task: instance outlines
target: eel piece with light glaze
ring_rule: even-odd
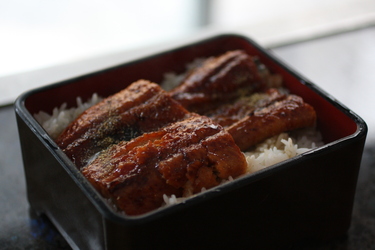
[[[187,193],[198,193],[204,188],[214,187],[230,177],[234,178],[245,173],[247,164],[244,156],[231,137],[222,127],[205,116],[193,115],[185,120],[176,122],[157,131],[144,134],[128,142],[121,142],[104,151],[92,162],[81,170],[83,174],[103,196],[112,200],[115,205],[129,215],[136,215],[145,213],[160,207],[163,202],[163,195],[175,195],[179,197]]]

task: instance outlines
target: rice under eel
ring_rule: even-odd
[[[125,89],[105,99],[99,103],[86,110],[61,133],[56,140],[58,145],[75,164],[79,168],[83,167],[93,155],[113,144],[123,140],[128,141],[146,132],[154,131],[168,124],[179,120],[189,115],[189,112],[173,99],[158,85],[145,80],[140,80],[133,83]]]
[[[180,85],[170,91],[172,97],[183,105],[187,109],[192,112],[196,112],[200,114],[204,113],[220,104],[232,101],[240,96],[246,96],[265,87],[264,83],[258,72],[257,66],[254,62],[252,57],[242,50],[236,50],[227,52],[217,57],[212,57],[206,60],[203,65],[192,70],[185,78]]]
[[[186,193],[198,193],[203,188],[210,188],[220,184],[223,180],[227,180],[230,176],[234,178],[245,173],[247,163],[244,156],[229,133],[210,119],[206,117],[194,114],[189,118],[174,123],[155,132],[146,133],[128,142],[121,142],[104,151],[92,162],[81,170],[83,174],[105,197],[111,199],[115,205],[129,215],[139,215],[160,207],[163,202],[163,195],[175,195],[179,197]]]

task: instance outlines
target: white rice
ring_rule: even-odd
[[[286,160],[294,157],[317,147],[323,145],[321,134],[316,130],[312,128],[307,128],[289,134],[287,133],[282,133],[277,136],[272,137],[257,145],[255,149],[248,152],[244,152],[248,166],[247,173],[252,173],[260,170],[267,167]]]
[[[90,107],[96,104],[102,100],[95,92],[90,99],[86,102],[82,102],[82,98],[78,97],[76,99],[77,106],[67,109],[67,104],[63,103],[60,107],[55,107],[52,112],[52,114],[49,114],[43,111],[41,111],[33,116],[42,126],[51,137],[51,138],[56,139],[59,134],[73,121],[83,112]]]

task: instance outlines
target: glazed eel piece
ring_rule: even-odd
[[[313,107],[303,101],[301,97],[294,95],[288,95],[286,98],[275,102],[267,106],[255,110],[241,119],[226,128],[242,151],[247,151],[253,146],[261,142],[266,139],[284,132],[291,131],[302,128],[315,126],[316,120],[317,118],[316,113]]]
[[[240,97],[236,100],[234,102],[220,105],[216,108],[209,111],[203,114],[209,117],[214,121],[226,128],[237,122],[241,120],[252,113],[256,110],[261,108],[266,107],[278,101],[285,99],[288,96],[277,89],[272,88],[263,92],[259,92],[246,96]]]
[[[245,96],[265,88],[265,84],[252,57],[242,50],[233,50],[216,57],[211,57],[204,61],[203,65],[192,70],[187,75],[181,84],[170,91],[171,96],[180,103],[187,109],[192,112],[196,112],[201,114],[206,112],[220,104],[230,102],[236,99],[240,96]]]
[[[85,111],[62,132],[56,140],[58,145],[75,164],[79,168],[85,165],[93,155],[111,145],[124,140],[128,141],[146,132],[154,131],[170,123],[183,119],[190,114],[187,110],[174,100],[158,85],[145,80],[140,80],[133,83],[123,90],[107,98]]]
[[[144,134],[128,142],[121,142],[101,152],[95,160],[81,170],[83,174],[103,196],[109,199],[120,209],[129,215],[139,215],[160,207],[163,203],[163,194],[169,195],[173,194],[180,198],[183,194],[200,192],[202,188],[214,187],[230,177],[234,178],[245,173],[246,161],[244,156],[231,137],[221,126],[204,116],[193,114],[189,118],[171,124],[157,131]]]
[[[292,131],[298,129],[306,127],[313,127],[316,122],[316,113],[313,107],[303,101],[301,97],[295,95],[283,94],[276,89],[270,89],[264,92],[256,93],[248,97],[239,98],[236,102],[219,106],[217,109],[205,114],[213,120],[226,128],[242,151],[247,151],[253,146],[261,142],[266,139],[284,132]]]
[[[253,146],[262,141],[277,134],[305,127],[314,126],[316,121],[316,114],[314,108],[303,101],[301,97],[296,96],[283,93],[276,89],[267,87],[267,78],[258,71],[254,58],[250,57],[243,51],[238,50],[227,52],[220,56],[207,59],[202,66],[196,68],[174,89],[170,92],[172,97],[178,101],[189,110],[209,117],[214,121],[225,127],[233,137],[237,145],[244,151],[249,149]]]

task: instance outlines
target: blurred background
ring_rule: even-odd
[[[255,1],[241,0],[136,0],[73,0],[58,1],[52,0],[1,0],[0,5],[0,106],[9,104],[19,95],[26,90],[82,74],[128,60],[134,57],[145,54],[152,50],[159,50],[213,34],[230,32],[243,34],[249,36],[265,47],[272,48],[375,24],[375,0],[286,0],[282,1],[272,0]]]

